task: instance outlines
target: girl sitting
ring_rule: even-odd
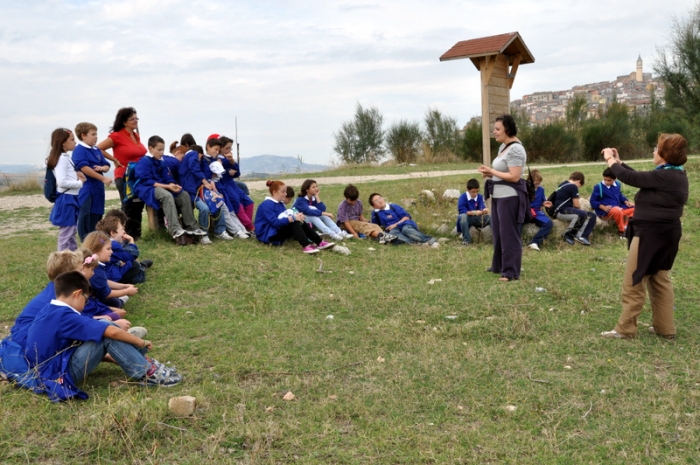
[[[287,192],[287,187],[282,181],[266,181],[270,194],[258,207],[255,219],[255,227],[258,240],[264,243],[274,245],[280,245],[286,240],[292,238],[298,241],[304,253],[311,254],[317,253],[321,250],[334,247],[335,243],[330,243],[322,240],[305,221],[305,214],[286,209],[284,202]]]
[[[302,213],[306,216],[306,221],[310,223],[318,229],[321,233],[329,236],[334,240],[342,240],[353,236],[344,232],[336,225],[333,214],[326,211],[326,206],[321,200],[319,195],[320,191],[315,180],[308,179],[302,184],[299,196],[296,200],[293,208]]]
[[[111,239],[103,232],[99,231],[95,231],[87,235],[83,243],[83,247],[92,253],[97,255],[100,264],[94,270],[93,276],[89,279],[92,290],[92,294],[101,302],[110,307],[122,308],[130,295],[134,295],[138,292],[138,288],[130,284],[123,284],[108,280],[105,267],[110,260],[112,253]]]

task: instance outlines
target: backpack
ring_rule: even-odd
[[[57,187],[57,183],[56,178],[52,169],[47,166],[44,181],[44,196],[49,202],[54,203],[58,196]]]
[[[599,192],[599,199],[602,200],[603,198],[602,183],[598,183],[597,185]],[[621,185],[619,181],[615,179],[614,183],[620,188],[621,188]]]
[[[197,195],[201,201],[203,201],[207,206],[210,212],[210,214],[216,217],[220,212],[221,208],[224,204],[224,196],[217,192],[204,187],[205,186],[201,186],[198,190]]]
[[[137,162],[129,162],[125,170],[123,190],[124,188],[123,202],[125,203],[130,200],[138,199],[135,193],[135,188],[139,181],[136,177],[135,170]]]
[[[550,207],[545,207],[545,211],[550,218],[555,218],[561,206],[565,204],[569,199],[568,199],[563,202],[561,202],[559,206],[555,208],[556,196],[558,191],[563,185],[557,188],[556,190],[551,193],[547,199],[547,201],[551,202],[552,206]]]

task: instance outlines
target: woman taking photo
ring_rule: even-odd
[[[485,199],[492,198],[491,213],[494,252],[491,267],[487,270],[501,275],[499,280],[505,282],[519,279],[522,259],[522,244],[520,230],[525,218],[529,205],[526,183],[521,177],[526,161],[526,151],[517,137],[516,123],[511,115],[504,115],[495,119],[493,135],[496,141],[501,143],[497,156],[492,163],[492,167],[481,166],[477,169],[487,180],[485,184]]]
[[[620,182],[640,188],[635,197],[635,216],[629,220],[626,234],[628,241],[628,254],[622,286],[622,313],[614,330],[600,333],[602,337],[625,339],[635,337],[637,333],[637,319],[642,310],[648,291],[652,314],[652,325],[648,331],[668,339],[675,339],[676,331],[673,319],[674,305],[674,292],[669,273],[673,265],[682,233],[680,218],[688,198],[688,179],[683,167],[687,160],[687,140],[678,134],[661,134],[653,154],[653,161],[657,168],[651,171],[636,171],[621,162],[616,148],[605,148],[602,153],[611,170]]]
[[[122,201],[122,209],[129,218],[125,227],[126,232],[136,240],[141,236],[142,215],[144,204],[141,200],[129,200],[124,203],[124,176],[126,168],[129,162],[138,162],[147,152],[146,147],[141,143],[138,128],[138,118],[135,108],[127,107],[118,110],[115,120],[108,138],[99,143],[97,147],[104,151],[112,149],[114,158],[122,165],[115,168],[115,183]]]

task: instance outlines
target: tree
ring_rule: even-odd
[[[454,155],[457,151],[458,131],[456,118],[445,116],[438,110],[434,109],[428,109],[425,116],[426,133],[424,137],[434,156],[447,155]]]
[[[567,128],[574,131],[579,130],[583,122],[587,117],[588,106],[587,99],[581,95],[577,95],[567,104],[565,117]]]
[[[585,159],[592,161],[600,160],[600,153],[604,147],[616,147],[623,153],[634,155],[636,153],[635,146],[635,142],[632,137],[632,126],[629,115],[629,107],[625,104],[614,101],[608,107],[606,111],[600,112],[598,119],[587,120],[582,129],[581,136],[584,154]]]
[[[414,161],[417,157],[422,138],[422,133],[418,123],[412,123],[405,120],[393,124],[386,133],[385,144],[387,149],[398,163],[409,163]]]
[[[336,143],[333,150],[339,155],[343,162],[350,163],[364,163],[375,162],[382,158],[385,152],[383,147],[384,133],[382,128],[383,117],[375,106],[365,110],[358,101],[354,119],[343,123],[340,130],[334,134]]]

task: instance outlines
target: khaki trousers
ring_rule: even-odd
[[[631,337],[635,337],[637,332],[637,319],[643,308],[646,299],[646,295],[648,291],[652,313],[652,324],[657,334],[667,337],[675,337],[676,331],[673,319],[674,293],[668,270],[659,271],[656,275],[646,275],[640,283],[634,286],[632,276],[637,267],[639,244],[639,237],[634,237],[630,245],[622,286],[622,313],[615,328],[615,332]]]

